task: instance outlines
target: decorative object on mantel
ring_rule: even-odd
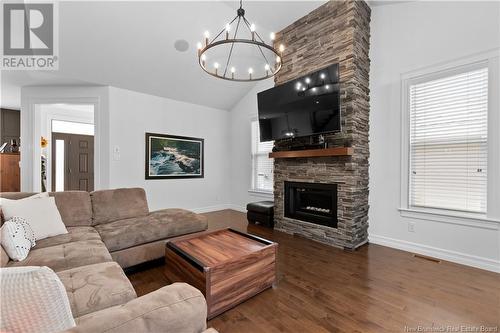
[[[180,136],[166,135],[162,134],[146,133],[146,148],[145,179],[152,179],[192,178],[204,178],[204,139]]]
[[[204,32],[205,41],[203,45],[200,41],[197,46],[199,64],[205,72],[217,78],[234,81],[243,82],[256,81],[266,79],[275,75],[282,67],[282,54],[284,50],[284,45],[280,43],[279,50],[275,49],[272,44],[275,38],[275,34],[271,32],[269,38],[271,43],[267,44],[261,36],[257,33],[255,24],[248,21],[245,17],[245,11],[242,7],[242,1],[240,0],[240,6],[235,17],[211,40],[209,31]],[[240,56],[236,55],[233,58],[233,54],[245,49],[253,51],[253,56],[248,53],[244,53]],[[253,58],[255,62],[250,64],[246,62],[248,58]],[[211,67],[207,66],[210,56]],[[234,27],[234,33],[230,32]]]

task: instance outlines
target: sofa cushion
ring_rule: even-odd
[[[166,209],[155,211],[144,217],[132,218],[95,226],[106,246],[111,252],[163,239],[204,230],[207,228],[207,220],[204,216],[182,209]]]
[[[10,259],[6,252],[0,244],[0,267],[4,267],[8,264]]]
[[[33,249],[25,260],[20,262],[9,261],[7,267],[20,266],[47,266],[57,272],[77,267],[98,263],[113,261],[110,254],[103,243],[97,240],[90,240],[88,241],[81,241],[64,244],[38,249]]]
[[[76,318],[77,326],[65,332],[91,332],[95,333],[104,332],[110,333],[129,332],[155,332],[188,333],[201,333],[206,327],[207,306],[203,294],[195,288],[185,283],[174,283],[135,299],[123,305],[112,307]]]
[[[92,223],[92,209],[90,195],[88,192],[82,191],[65,191],[63,192],[53,192],[49,194],[55,197],[55,201],[63,221],[66,226],[90,226]]]
[[[123,269],[133,266],[150,261],[158,259],[165,258],[165,244],[170,239],[164,239],[156,241],[139,245],[124,249],[111,252],[111,255],[114,261],[118,263]]]
[[[101,240],[100,236],[96,230],[92,227],[68,227],[67,229],[68,233],[40,240],[36,242],[36,246],[32,249],[39,249],[58,245],[65,244],[73,242],[91,240]]]
[[[72,312],[74,317],[82,316],[86,314],[104,309],[109,307],[123,304],[137,297],[135,292],[130,282],[119,265],[113,262],[107,262],[79,267],[63,271],[57,273],[66,289],[70,303]]]
[[[91,192],[91,197],[93,213],[93,225],[103,224],[123,219],[146,216],[149,212],[145,191],[141,188],[122,188],[124,189],[103,190]]]

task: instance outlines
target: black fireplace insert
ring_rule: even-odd
[[[285,181],[285,217],[287,217],[335,228],[337,227],[337,184],[310,183],[302,182],[291,182]]]

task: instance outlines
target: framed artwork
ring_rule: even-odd
[[[146,144],[145,179],[152,179],[190,178],[204,178],[204,139],[180,136],[150,133],[146,133]]]

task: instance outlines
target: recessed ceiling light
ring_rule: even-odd
[[[186,52],[189,48],[189,44],[186,40],[182,39],[178,40],[176,40],[174,44],[175,49],[180,52]]]

